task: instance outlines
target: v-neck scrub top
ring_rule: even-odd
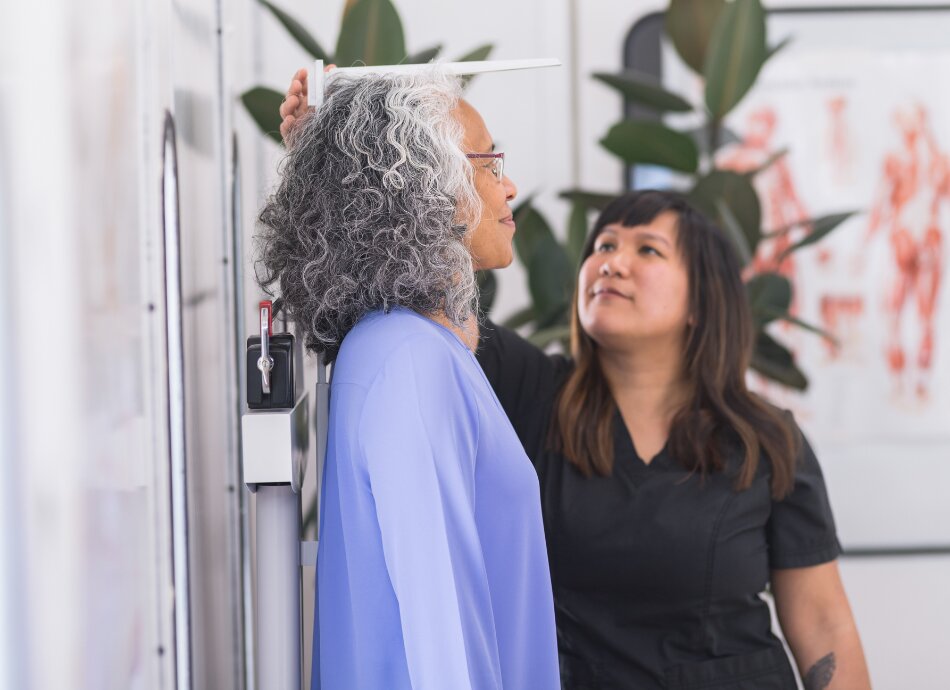
[[[318,555],[312,687],[335,690],[553,690],[559,687],[553,604],[540,507],[538,478],[512,427],[472,353],[451,331],[407,309],[396,309],[387,314],[375,312],[362,319],[344,338],[332,375],[327,456],[323,480]]]
[[[557,392],[573,367],[569,358],[547,355],[508,330],[490,324],[482,329],[478,357],[538,473],[553,587],[563,688],[578,690],[637,689],[796,690],[795,678],[780,641],[772,634],[769,607],[760,597],[768,582],[771,569],[803,567],[835,560],[840,550],[820,466],[805,442],[791,494],[779,502],[771,499],[769,462],[765,458],[750,489],[736,492],[735,479],[742,456],[737,447],[723,472],[702,477],[688,471],[665,447],[648,465],[639,457],[618,411],[614,420],[614,469],[610,476],[585,477],[560,454],[547,450],[549,426]]]

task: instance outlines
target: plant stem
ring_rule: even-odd
[[[721,136],[721,121],[715,118],[710,118],[707,124],[708,149],[708,153],[710,160],[710,166],[713,167],[712,162],[714,158],[716,150],[718,149]]]

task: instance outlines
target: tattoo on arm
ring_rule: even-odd
[[[805,690],[822,690],[828,687],[833,677],[836,667],[836,662],[834,652],[828,654],[816,662],[808,671],[803,679],[803,683]]]

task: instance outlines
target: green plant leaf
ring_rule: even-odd
[[[481,61],[488,59],[494,48],[493,44],[484,44],[474,49],[457,59],[456,62]],[[467,87],[475,75],[469,75],[462,77],[463,87]]]
[[[530,197],[514,209],[514,217],[517,227],[514,244],[518,259],[526,268],[529,288],[537,326],[543,329],[565,317],[567,305],[573,292],[575,276],[567,251],[556,239],[547,220],[532,204],[533,197]]]
[[[527,269],[539,245],[548,239],[554,240],[553,233],[545,218],[533,207],[533,195],[527,198],[513,209],[513,217],[516,224],[517,230],[514,236],[514,245],[517,257]]]
[[[517,228],[514,245],[519,259],[527,270],[529,291],[538,326],[543,327],[550,325],[563,314],[573,289],[574,272],[566,251],[557,241],[546,219],[532,204],[533,197],[529,198],[513,210]]]
[[[788,148],[782,148],[768,157],[762,164],[751,170],[741,173],[747,177],[753,178],[768,169],[788,154]]]
[[[344,67],[359,63],[370,65],[397,64],[406,57],[403,27],[398,13],[390,0],[357,0],[344,15],[336,49],[336,60],[339,66]]]
[[[789,45],[792,41],[792,36],[788,36],[778,43],[768,48],[766,53],[765,60],[766,62],[780,52]]]
[[[765,377],[796,390],[807,390],[808,382],[806,377],[797,366],[791,352],[764,331],[760,331],[757,336],[750,366]]]
[[[536,313],[533,306],[529,306],[520,310],[506,319],[502,324],[505,327],[511,329],[516,329],[527,324],[536,319]]]
[[[488,314],[492,308],[497,292],[497,280],[493,271],[489,270],[484,270],[476,272],[476,277],[479,294],[479,308],[482,314]]]
[[[690,112],[694,109],[691,104],[680,96],[665,89],[656,84],[654,80],[643,74],[634,70],[627,70],[618,74],[600,73],[593,74],[594,78],[599,80],[620,92],[626,100],[650,107],[661,112]]]
[[[560,324],[536,331],[525,339],[540,349],[544,349],[554,342],[559,341],[565,344],[565,349],[569,347],[568,343],[570,336],[570,326],[566,324]]]
[[[582,203],[576,202],[572,205],[568,221],[567,242],[566,247],[571,264],[576,268],[580,266],[583,249],[588,233],[588,207]]]
[[[442,50],[443,46],[440,44],[408,56],[403,61],[404,64],[426,64],[438,57]]]
[[[267,8],[284,27],[295,41],[310,55],[315,59],[322,60],[328,64],[333,62],[333,58],[322,48],[318,42],[304,27],[299,21],[281,9],[266,0],[259,0],[261,4]]]
[[[758,195],[750,179],[745,175],[731,171],[721,170],[714,170],[699,179],[693,189],[689,192],[688,197],[699,209],[725,225],[725,221],[716,203],[716,199],[722,199],[732,213],[741,230],[745,240],[745,247],[751,258],[762,238],[761,227],[762,212]]]
[[[688,135],[678,132],[658,123],[634,120],[627,120],[613,126],[600,142],[607,150],[623,159],[628,164],[644,163],[662,166],[686,173],[695,173],[698,166],[698,150],[695,143]]]
[[[728,204],[721,198],[715,198],[715,202],[716,213],[714,217],[717,217],[720,224],[723,229],[732,242],[742,265],[747,265],[751,260],[753,256],[742,228]]]
[[[619,196],[616,194],[608,194],[574,189],[564,191],[559,193],[559,197],[574,203],[583,205],[589,209],[601,211],[610,203]]]
[[[851,217],[857,213],[857,211],[850,211],[820,217],[814,220],[810,223],[813,228],[811,232],[799,241],[789,247],[780,254],[776,261],[780,262],[790,254],[815,243],[822,239]],[[803,225],[806,223],[802,222],[795,225]]]
[[[766,31],[764,10],[759,0],[732,0],[719,16],[711,40],[704,70],[706,82],[705,97],[707,107],[714,121],[720,121],[732,108],[736,106],[752,86],[766,58]]]
[[[487,59],[493,50],[493,44],[484,44],[472,50],[461,57],[457,58],[456,62],[478,61],[482,61]]]
[[[792,299],[792,286],[789,280],[785,277],[776,273],[768,272],[755,275],[745,284],[753,317],[759,328],[774,320],[788,313]]]
[[[563,315],[569,302],[573,289],[573,269],[565,249],[552,237],[543,239],[536,248],[528,266],[528,279],[529,289],[539,325],[546,326]]]
[[[665,16],[665,27],[675,49],[685,63],[697,73],[702,75],[710,41],[717,20],[726,4],[725,0],[671,0]]]
[[[241,95],[241,100],[245,108],[262,132],[279,144],[284,145],[279,130],[281,122],[279,111],[280,106],[283,100],[283,94],[275,90],[264,87],[254,87]]]
[[[708,146],[709,142],[709,133],[707,125],[699,126],[685,131],[694,141],[700,151],[709,156]],[[716,145],[717,150],[729,144],[741,142],[742,138],[732,130],[720,125]]]
[[[840,345],[839,340],[831,333],[819,327],[804,321],[786,312],[773,316],[777,320],[781,320],[797,326],[807,331],[822,337],[836,346]]]

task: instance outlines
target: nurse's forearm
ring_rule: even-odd
[[[854,618],[847,600],[836,561],[815,566],[771,571],[771,581],[779,622],[799,668],[805,690],[869,690],[870,682],[866,664]]]
[[[797,661],[805,690],[865,690],[871,687],[865,659],[857,631],[854,626],[845,624],[836,629],[816,630],[808,640],[789,642]]]

